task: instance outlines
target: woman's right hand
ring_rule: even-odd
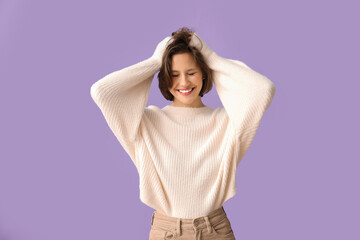
[[[151,58],[156,59],[159,64],[161,65],[162,61],[162,58],[165,51],[168,45],[174,40],[171,36],[167,36],[159,43],[158,44]]]

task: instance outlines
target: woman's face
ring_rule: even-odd
[[[172,86],[169,90],[174,97],[174,101],[171,105],[175,106],[184,107],[200,107],[204,106],[199,95],[203,82],[203,77],[201,69],[195,61],[190,53],[187,52],[185,53],[174,54],[172,57]],[[179,90],[184,90],[184,92],[180,92]],[[187,91],[190,90],[190,92]]]

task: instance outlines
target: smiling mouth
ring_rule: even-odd
[[[185,96],[189,95],[193,92],[194,88],[190,88],[192,89],[185,90],[179,91],[181,90],[177,90],[181,95]]]

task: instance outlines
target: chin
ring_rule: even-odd
[[[181,99],[181,101],[178,97],[177,101],[182,104],[184,105],[188,105],[190,106],[195,105],[195,104],[197,101],[197,99],[187,99],[185,100]]]

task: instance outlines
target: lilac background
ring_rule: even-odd
[[[238,193],[224,205],[237,239],[247,240],[360,239],[359,154],[359,77],[356,71],[359,67],[359,17],[355,1],[264,1],[89,1],[1,0],[0,7],[1,150],[0,156],[0,240],[49,240],[148,239],[152,209],[140,202],[138,174],[135,167],[107,125],[100,111],[90,97],[90,86],[108,73],[136,63],[151,56],[158,42],[183,25],[194,29],[219,56],[243,61],[255,70],[265,75],[275,83],[277,91],[271,106],[265,114],[252,144],[239,166],[237,174]],[[148,103],[161,107],[171,103],[165,100],[158,89],[155,76]],[[214,107],[221,106],[215,88],[203,98],[205,104]]]

